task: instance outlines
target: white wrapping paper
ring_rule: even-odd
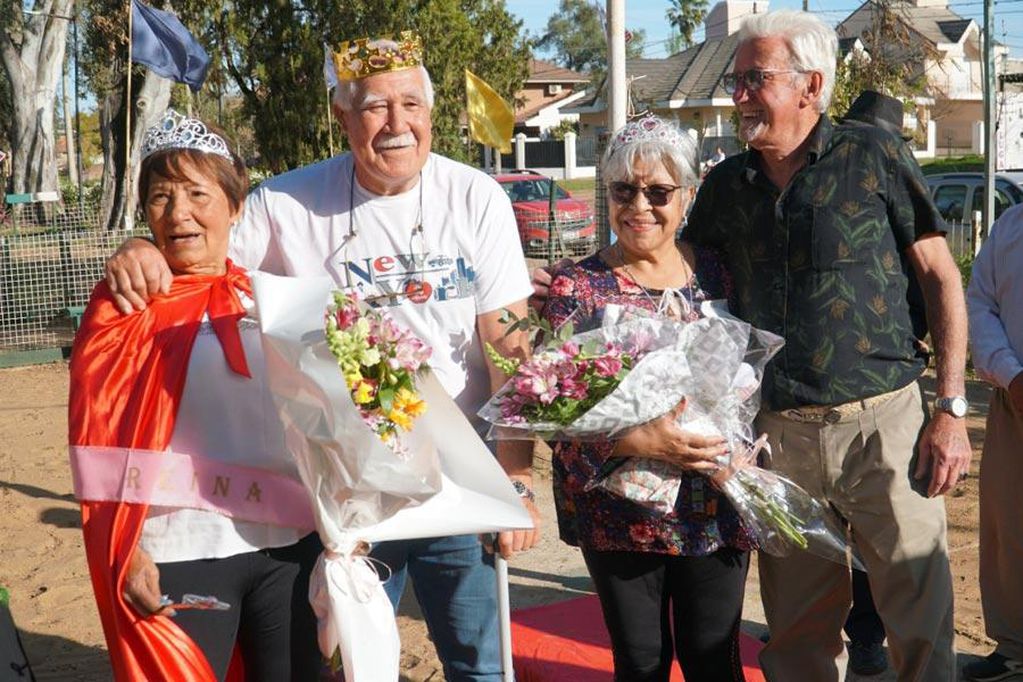
[[[397,679],[400,646],[392,609],[381,583],[371,562],[355,553],[361,543],[533,527],[531,519],[496,460],[435,378],[428,371],[416,380],[419,393],[427,403],[426,413],[417,420],[405,443],[409,454],[398,457],[364,424],[324,338],[324,312],[335,284],[330,278],[287,278],[261,273],[251,273],[261,323],[269,389],[283,421],[288,448],[297,461],[300,475],[312,499],[317,528],[326,549],[311,577],[310,598],[319,620],[319,644],[326,657],[339,647],[348,681]]]

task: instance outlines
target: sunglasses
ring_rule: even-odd
[[[722,83],[724,89],[727,94],[734,94],[740,84],[749,92],[755,92],[761,89],[767,80],[771,80],[775,75],[789,73],[807,73],[807,71],[791,69],[758,69],[754,68],[740,73],[728,73],[723,76]]]
[[[673,193],[682,187],[663,184],[658,184],[642,187],[623,182],[612,182],[609,186],[609,197],[617,204],[628,204],[632,202],[638,193],[642,192],[651,206],[662,207],[668,204],[671,200]]]

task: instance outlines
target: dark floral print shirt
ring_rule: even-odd
[[[682,239],[722,250],[736,289],[736,314],[753,325],[780,334],[787,343],[769,365],[763,390],[764,404],[777,411],[799,406],[839,404],[895,390],[917,379],[925,363],[916,355],[907,300],[907,280],[899,256],[922,235],[946,231],[928,194],[923,176],[908,147],[893,135],[873,126],[834,125],[824,116],[812,136],[806,165],[781,192],[760,169],[758,153],[752,150],[725,160],[711,171],[699,192]]]
[[[560,538],[567,543],[596,551],[635,551],[688,556],[704,556],[724,547],[750,549],[752,544],[734,509],[702,474],[684,473],[674,511],[666,514],[651,511],[631,501],[598,487],[587,490],[615,460],[607,461],[613,446],[611,441],[593,442],[559,442],[554,444],[553,479]],[[597,254],[555,273],[543,316],[556,328],[570,318],[577,333],[600,326],[605,306],[616,303],[653,310],[663,292],[644,289],[628,278],[617,274]],[[699,319],[699,302],[709,299],[730,298],[731,285],[720,259],[712,250],[696,247],[695,277],[678,292],[691,304],[687,320]]]

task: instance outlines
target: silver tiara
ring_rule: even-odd
[[[202,121],[184,116],[169,108],[159,123],[147,129],[142,142],[141,157],[144,159],[156,152],[168,149],[191,149],[219,155],[233,163],[234,161],[225,141],[220,135],[210,131]]]
[[[659,141],[671,146],[679,146],[684,145],[682,138],[685,134],[677,126],[654,115],[650,114],[641,118],[635,119],[628,123],[615,134],[609,145],[613,150],[608,155],[612,155],[621,148],[632,143],[648,141]]]

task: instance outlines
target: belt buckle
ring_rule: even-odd
[[[842,417],[842,413],[837,409],[830,409],[823,415],[822,420],[825,424],[832,425],[838,423]]]

